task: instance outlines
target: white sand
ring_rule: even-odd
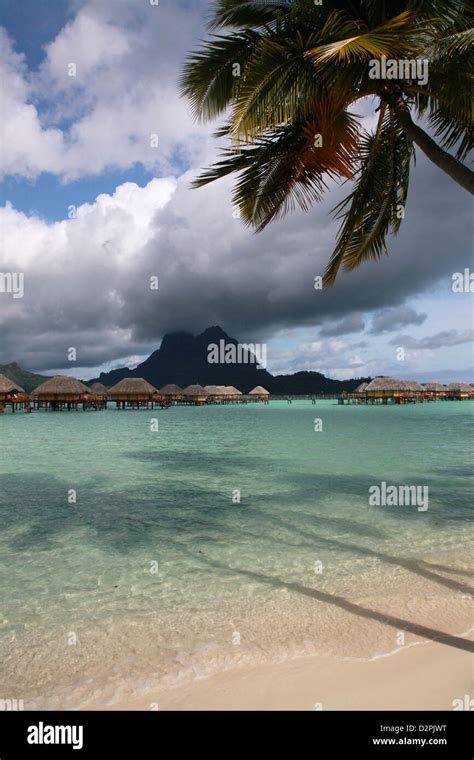
[[[160,710],[314,710],[317,703],[322,704],[322,709],[337,710],[452,710],[452,701],[472,692],[472,654],[437,642],[407,647],[394,654],[371,661],[338,660],[330,658],[316,657],[292,660],[282,664],[235,670],[196,681],[189,685],[146,695],[119,705],[113,705],[115,709],[149,710],[152,703],[157,703]],[[99,705],[84,705],[90,709],[104,709]]]

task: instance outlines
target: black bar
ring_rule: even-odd
[[[135,760],[142,757],[180,756],[186,751],[191,758],[203,754],[224,756],[241,750],[245,758],[261,749],[267,758],[273,750],[279,756],[290,753],[292,757],[307,753],[309,758],[364,757],[451,758],[455,760],[472,760],[472,715],[468,712],[356,712],[329,711],[299,712],[173,712],[169,711],[129,712],[6,712],[0,713],[0,760],[19,760],[23,758],[61,758],[129,757]],[[51,739],[69,741],[73,744],[46,744]],[[43,744],[28,743],[28,737],[32,740],[43,740]],[[55,726],[64,727],[64,731],[56,732]]]

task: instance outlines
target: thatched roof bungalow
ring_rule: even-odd
[[[250,391],[248,395],[259,399],[260,400],[268,400],[270,395],[270,392],[263,387],[259,385],[254,388]]]
[[[109,389],[101,383],[97,382],[90,386],[90,390],[93,395],[101,397],[107,398],[109,391]]]
[[[364,382],[363,382],[352,392],[355,394],[363,394],[365,391],[367,387],[368,383]]]
[[[184,394],[183,389],[179,386],[175,384],[168,384],[163,387],[160,390],[161,395],[167,399],[173,401],[182,401],[184,398]]]
[[[233,386],[225,386],[225,394],[230,398],[238,398],[238,397],[243,395],[241,391],[235,387]]]
[[[363,392],[367,399],[373,401],[380,400],[385,401],[389,399],[398,400],[417,399],[422,400],[424,390],[422,386],[415,381],[399,380],[389,377],[376,377],[368,384]]]
[[[0,399],[6,400],[5,399],[8,395],[26,394],[26,393],[22,387],[2,374],[0,374]]]
[[[215,400],[221,399],[226,395],[222,386],[211,385],[207,385],[203,388],[208,394],[210,399]]]
[[[124,378],[111,388],[109,389],[108,394],[114,401],[116,396],[121,396],[125,395],[130,396],[142,396],[151,398],[158,390],[146,380],[142,378]]]
[[[404,384],[405,389],[408,393],[417,394],[423,394],[424,390],[423,386],[421,384],[416,381],[402,381]]]
[[[460,400],[466,400],[472,397],[472,387],[468,384],[461,382],[456,383],[450,383],[448,386],[448,397],[453,399]]]
[[[68,376],[54,376],[41,384],[31,392],[31,396],[35,406],[55,409],[64,407],[77,409],[79,403],[84,403],[91,394],[91,390],[76,378]]]
[[[28,396],[23,388],[18,384],[8,378],[4,375],[0,373],[0,413],[3,413],[6,404],[11,404],[13,413],[15,410],[15,406],[28,402]]]
[[[156,388],[143,378],[124,378],[111,388],[108,392],[108,396],[111,400],[116,402],[118,409],[120,406],[125,409],[127,405],[136,408],[143,406],[148,407],[151,402],[152,408],[155,401],[159,401],[162,397]]]
[[[76,378],[68,376],[54,376],[41,384],[33,390],[31,395],[38,400],[63,400],[70,397],[74,400],[82,400],[91,392],[89,388]]]
[[[424,383],[423,386],[425,394],[428,398],[442,398],[446,396],[448,392],[447,386],[439,383]]]
[[[209,398],[209,392],[205,388],[198,384],[188,385],[184,390],[183,393],[187,401],[190,403],[198,405],[202,405],[206,404]]]

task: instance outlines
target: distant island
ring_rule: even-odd
[[[258,369],[255,358],[248,354],[246,363],[227,364],[223,363],[208,363],[208,347],[212,344],[219,344],[222,340],[227,345],[239,346],[243,345],[218,326],[213,326],[196,336],[188,332],[177,332],[164,335],[160,348],[134,369],[125,367],[116,369],[84,382],[90,386],[97,381],[110,388],[124,378],[131,377],[143,378],[159,389],[169,383],[175,383],[183,388],[191,384],[210,385],[231,385],[246,393],[256,386],[261,384],[273,395],[308,395],[322,393],[338,394],[344,391],[350,392],[363,382],[369,382],[371,378],[362,377],[341,381],[328,378],[322,373],[315,371],[303,371],[288,375],[273,375],[265,369]],[[48,378],[43,375],[32,373],[24,370],[15,363],[0,366],[0,373],[19,384],[29,393]]]

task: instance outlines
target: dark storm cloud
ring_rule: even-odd
[[[394,309],[388,309],[373,317],[370,333],[374,334],[378,334],[397,330],[408,325],[420,325],[424,323],[427,318],[427,313],[418,313],[412,308],[406,305],[403,305]]]
[[[362,315],[354,314],[355,315],[350,315],[332,324],[323,325],[320,331],[320,336],[325,337],[336,337],[351,334],[357,332],[363,332],[365,328],[365,320]]]

